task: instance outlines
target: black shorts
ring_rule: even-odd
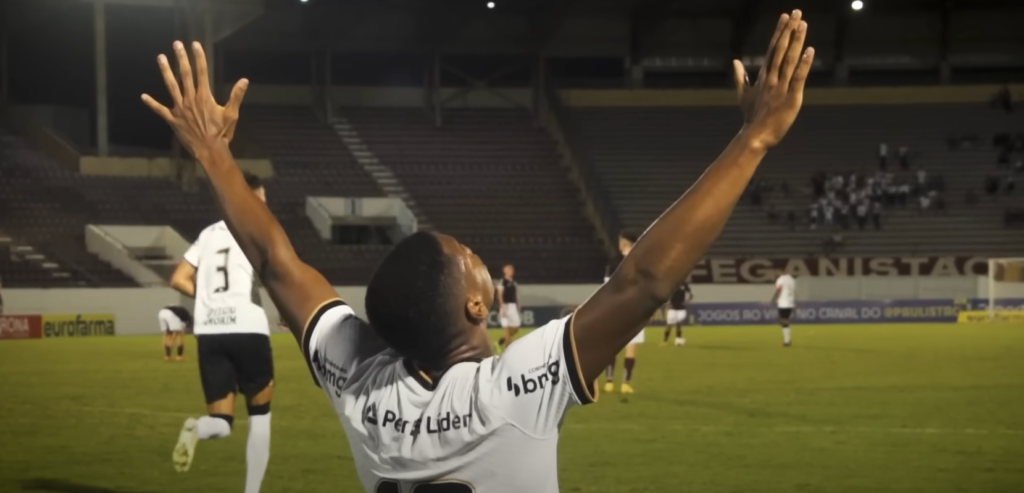
[[[778,314],[780,319],[788,319],[791,317],[793,309],[791,308],[779,308],[778,310]]]
[[[267,335],[251,333],[233,333],[229,334],[197,335],[199,369],[204,394],[207,404],[220,400],[235,392],[240,392],[249,399],[262,391],[273,381],[274,372],[270,339]]]

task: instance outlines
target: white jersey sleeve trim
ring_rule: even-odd
[[[314,312],[304,327],[302,338],[302,349],[303,355],[314,381],[317,386],[321,386],[314,364],[315,351],[328,327],[332,324],[327,320],[322,320],[327,313],[333,309],[342,307],[337,315],[341,318],[354,315],[354,313],[348,305],[340,299],[332,299],[322,303]]]
[[[599,399],[592,382],[588,383],[584,378],[582,369],[580,366],[575,341],[574,332],[575,310],[568,320],[566,329],[563,335],[563,352],[565,353],[568,364],[567,369],[571,368],[568,376],[573,389],[573,393],[576,398],[578,404],[584,405],[595,402]]]
[[[322,303],[307,323],[302,338],[302,351],[315,383],[322,388],[332,387],[339,392],[354,371],[359,365],[386,350],[387,346],[376,334],[370,325],[358,317],[346,303],[339,299],[333,299]]]

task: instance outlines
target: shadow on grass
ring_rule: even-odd
[[[25,481],[21,483],[21,491],[27,491],[53,493],[157,493],[151,491],[114,489],[78,483],[62,480],[38,478],[34,478]]]

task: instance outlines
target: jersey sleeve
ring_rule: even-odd
[[[528,433],[541,436],[557,431],[565,412],[571,407],[588,404],[596,400],[592,383],[584,381],[578,362],[572,332],[572,315],[565,318],[553,321],[514,342],[500,357],[496,357],[491,369],[488,401],[506,420]]]
[[[368,323],[357,317],[351,308],[338,298],[325,303],[316,311],[307,324],[303,333],[302,351],[316,385],[326,390],[330,387],[340,390],[353,370],[361,363],[387,349],[386,345],[376,334]]]
[[[183,256],[184,260],[194,267],[198,267],[201,250],[201,246],[205,233],[205,229],[199,236],[194,243],[193,242]]]

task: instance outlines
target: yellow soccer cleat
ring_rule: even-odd
[[[622,394],[626,395],[633,394],[634,390],[631,386],[631,385],[627,383],[623,383],[620,390]]]
[[[604,386],[604,392],[607,393],[613,393],[614,391],[614,383],[612,382],[606,382]]]
[[[175,470],[179,472],[185,472],[189,470],[195,454],[195,449],[198,439],[197,420],[193,418],[188,418],[184,423],[179,435],[178,441],[172,453],[172,459]]]

